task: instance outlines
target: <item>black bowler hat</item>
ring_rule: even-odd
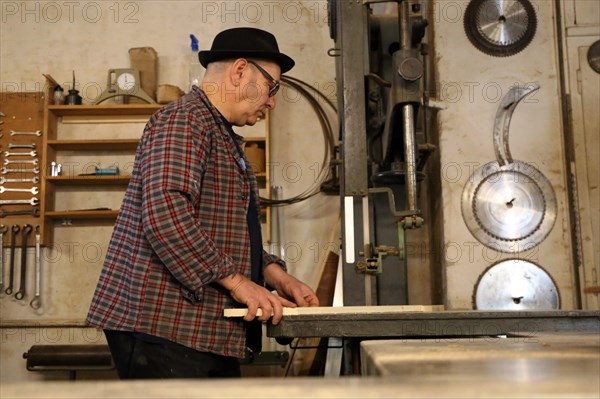
[[[293,59],[279,51],[278,45],[276,39],[271,33],[255,28],[233,28],[221,32],[215,37],[210,51],[199,51],[199,57],[200,63],[206,68],[209,63],[222,60],[247,57],[248,58],[263,59],[272,61],[278,64],[281,69],[281,73],[285,73],[294,67],[295,63]]]

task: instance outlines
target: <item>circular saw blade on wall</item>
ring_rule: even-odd
[[[535,166],[519,161],[514,161],[510,164],[501,166],[496,162],[490,162],[477,169],[465,186],[461,203],[463,216],[466,226],[477,240],[488,247],[501,252],[514,253],[530,250],[540,244],[552,230],[556,217],[556,199],[553,188],[545,176]]]
[[[520,52],[529,45],[535,35],[537,27],[537,19],[534,8],[529,0],[471,0],[466,9],[464,19],[464,27],[467,37],[476,48],[486,54],[497,57],[506,57],[514,55]]]
[[[552,310],[560,308],[560,298],[558,288],[549,274],[536,264],[522,259],[507,259],[499,262],[489,268],[480,276],[473,295],[473,306],[479,310]]]
[[[539,89],[539,85],[514,85],[507,93],[500,104],[495,116],[493,138],[496,161],[490,162],[475,170],[465,185],[462,196],[461,207],[464,221],[467,227],[476,239],[488,247],[502,252],[515,253],[529,250],[540,244],[552,230],[556,218],[557,210],[556,197],[551,183],[534,165],[513,159],[509,144],[509,131],[511,119],[517,105],[526,97]]]

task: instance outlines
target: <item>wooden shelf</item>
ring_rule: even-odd
[[[114,116],[150,115],[164,106],[160,104],[109,104],[107,105],[48,105],[48,110],[57,116]]]
[[[72,219],[73,220],[116,220],[119,210],[84,210],[78,211],[74,210],[72,211],[49,211],[45,213],[45,217],[52,220]]]
[[[69,151],[135,151],[139,142],[139,139],[108,139],[104,140],[48,140],[46,144],[56,150]]]
[[[57,84],[51,77],[46,76],[48,81],[45,96],[43,149],[42,165],[50,165],[50,161],[68,159],[82,155],[90,155],[95,152],[124,156],[128,156],[135,152],[139,144],[139,138],[132,135],[140,132],[139,123],[146,123],[153,114],[165,105],[159,104],[111,104],[89,105],[53,105],[53,93],[51,89]],[[82,191],[96,192],[111,191],[125,191],[125,187],[129,184],[131,176],[127,175],[111,176],[48,176],[44,175],[41,182],[41,205],[40,220],[46,219],[55,221],[66,220],[88,220],[93,224],[114,223],[118,214],[118,210],[91,210],[57,211],[55,201],[57,194],[64,195],[72,192],[80,195]],[[259,148],[264,149],[264,164],[269,165],[269,114],[267,114],[263,132],[256,136],[245,137],[245,143],[257,143]],[[263,194],[269,197],[270,175],[267,171],[257,174],[257,179]],[[42,225],[42,239],[44,243],[52,242],[55,222]],[[267,225],[263,237],[270,241],[270,209],[263,209],[261,211],[261,221]],[[102,136],[85,133],[93,130],[96,125],[105,125]],[[110,128],[110,124],[116,124],[114,131]],[[121,131],[126,131],[125,136],[119,136]],[[73,125],[64,130],[60,130],[67,125]],[[76,136],[66,136],[65,131]],[[80,208],[87,207],[84,202]]]
[[[116,176],[46,176],[45,178],[48,183],[63,186],[100,186],[98,185],[107,186],[114,186],[127,185],[130,179],[130,175],[120,175]]]
[[[44,93],[45,99],[43,117],[42,158],[40,163],[46,167],[41,179],[40,196],[40,222],[42,230],[41,238],[43,244],[52,243],[56,223],[44,223],[45,218],[49,221],[79,220],[78,224],[101,225],[114,223],[118,214],[118,210],[97,209],[86,209],[98,204],[87,203],[85,199],[67,206],[81,208],[80,210],[56,210],[57,205],[64,209],[66,205],[57,203],[57,196],[75,195],[85,198],[85,194],[89,193],[95,197],[104,193],[110,193],[111,201],[116,201],[117,194],[124,192],[131,179],[130,175],[104,176],[90,175],[86,176],[68,175],[50,176],[49,165],[58,160],[64,163],[81,156],[88,157],[98,155],[102,157],[113,155],[128,159],[136,152],[141,136],[141,128],[155,112],[163,108],[163,104],[135,104],[63,105],[53,105],[54,99],[53,88],[58,84],[50,75],[45,75],[47,80]],[[101,130],[96,129],[97,125],[103,126]],[[129,169],[123,173],[130,173]]]

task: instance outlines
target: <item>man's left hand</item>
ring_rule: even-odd
[[[278,265],[274,263],[267,265],[264,270],[265,281],[276,290],[279,295],[295,303],[301,307],[314,307],[319,306],[319,301],[314,291],[307,285],[286,272]]]

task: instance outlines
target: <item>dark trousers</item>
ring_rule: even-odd
[[[105,335],[120,379],[155,379],[178,378],[228,378],[241,376],[240,366],[237,358],[222,356],[206,352],[200,352],[176,343],[163,339],[142,334],[118,331],[104,330]]]

